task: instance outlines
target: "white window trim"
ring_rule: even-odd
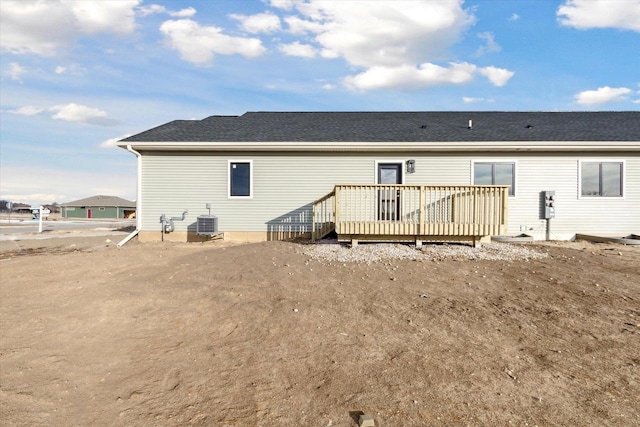
[[[582,159],[578,160],[578,183],[577,187],[578,189],[577,193],[578,199],[591,200],[624,200],[627,194],[626,189],[626,161],[622,159],[605,159],[595,158],[593,159]],[[621,163],[622,165],[622,189],[621,187],[622,195],[620,196],[582,196],[582,163]]]
[[[471,185],[476,185],[474,184],[475,170],[475,163],[514,163],[514,184],[513,195],[509,195],[509,198],[516,199],[518,195],[518,186],[519,188],[518,179],[518,161],[510,159],[477,159],[471,161],[471,168],[470,181]]]
[[[254,176],[253,167],[253,160],[241,159],[236,159],[232,160],[228,160],[227,175],[227,190],[228,199],[253,199],[253,174]],[[250,172],[250,184],[249,182],[250,187],[249,196],[231,196],[231,169],[233,163],[249,163]]]
[[[389,160],[374,160],[374,181],[376,185],[379,184],[378,171],[378,164],[399,164],[401,167],[401,178],[402,182],[400,185],[406,184],[405,178],[406,168],[405,164],[406,160],[391,159]]]

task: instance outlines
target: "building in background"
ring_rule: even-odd
[[[98,195],[96,196],[65,203],[61,205],[62,211],[62,217],[70,219],[76,218],[91,219],[113,219],[134,218],[136,211],[136,202],[113,196]]]

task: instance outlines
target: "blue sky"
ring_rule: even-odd
[[[146,0],[0,0],[0,198],[32,204],[70,201],[99,194],[135,199],[136,165],[135,156],[113,145],[116,140],[175,119],[199,119],[212,115],[240,115],[247,111],[460,111],[483,110],[518,111],[640,110],[640,0],[442,0],[436,1],[204,0],[158,1]]]

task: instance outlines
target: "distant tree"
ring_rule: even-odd
[[[60,212],[60,208],[58,204],[54,202],[53,204],[49,204],[43,205],[43,207],[48,209],[52,212],[50,213],[58,213]]]
[[[23,213],[27,213],[31,212],[31,205],[25,203],[17,202],[13,202],[11,207],[11,211],[14,212]]]

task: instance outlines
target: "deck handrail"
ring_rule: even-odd
[[[474,185],[462,186],[438,185],[434,186],[402,184],[393,185],[381,184],[341,184],[335,186],[335,224],[337,233],[345,235],[375,235],[388,236],[397,235],[430,236],[479,236],[505,234],[507,222],[508,192],[509,185]]]
[[[312,241],[314,241],[322,238],[331,232],[335,230],[335,189],[331,192],[312,203],[312,224],[311,228],[312,232]]]

